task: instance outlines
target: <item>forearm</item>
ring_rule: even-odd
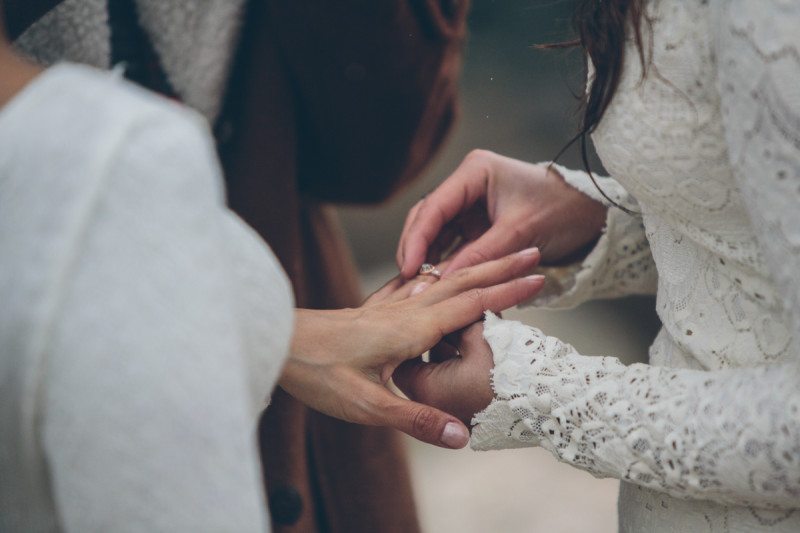
[[[682,497],[714,500],[721,503],[774,508],[796,508],[800,489],[800,395],[797,391],[797,369],[791,364],[713,372],[669,369],[639,364],[626,367],[615,358],[581,356],[570,346],[520,323],[489,319],[485,335],[494,352],[493,385],[497,399],[474,419],[472,448],[487,449],[539,445],[551,451],[557,458],[599,476],[615,477]]]

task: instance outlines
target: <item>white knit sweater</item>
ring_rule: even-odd
[[[265,531],[268,527],[254,433],[257,413],[277,379],[290,340],[292,299],[286,277],[264,243],[225,207],[222,179],[204,119],[176,105],[140,91],[110,74],[63,64],[40,76],[0,112],[0,464],[0,531]]]

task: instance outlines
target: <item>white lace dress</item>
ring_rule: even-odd
[[[663,327],[650,351],[650,365],[624,366],[614,357],[590,357],[528,325],[487,317],[485,336],[494,351],[493,384],[497,399],[474,419],[472,447],[480,450],[540,445],[559,458],[595,475],[621,478],[620,531],[800,531],[800,286],[795,279],[800,267],[800,3],[793,0],[652,0],[646,4],[652,20],[652,64],[643,82],[632,42],[621,86],[593,141],[614,179],[601,179],[601,185],[611,196],[642,214],[634,217],[610,208],[605,233],[588,258],[561,277],[537,303],[552,306],[572,306],[589,299],[655,291]],[[570,184],[599,199],[584,173],[558,168]]]

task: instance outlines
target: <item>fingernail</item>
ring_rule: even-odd
[[[533,255],[539,253],[539,251],[538,247],[533,247],[526,249],[519,252],[520,255]]]
[[[453,448],[463,448],[467,443],[469,439],[469,434],[465,427],[455,422],[450,422],[446,424],[441,436],[441,442],[447,446]]]
[[[418,294],[427,289],[430,285],[429,283],[421,282],[414,287],[411,292],[411,296]]]
[[[537,274],[535,275],[531,275],[526,277],[525,279],[538,282],[540,281],[544,281],[546,276]]]

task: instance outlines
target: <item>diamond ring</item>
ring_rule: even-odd
[[[418,274],[421,275],[429,275],[433,276],[437,278],[441,278],[441,273],[433,264],[427,263],[421,264]]]

